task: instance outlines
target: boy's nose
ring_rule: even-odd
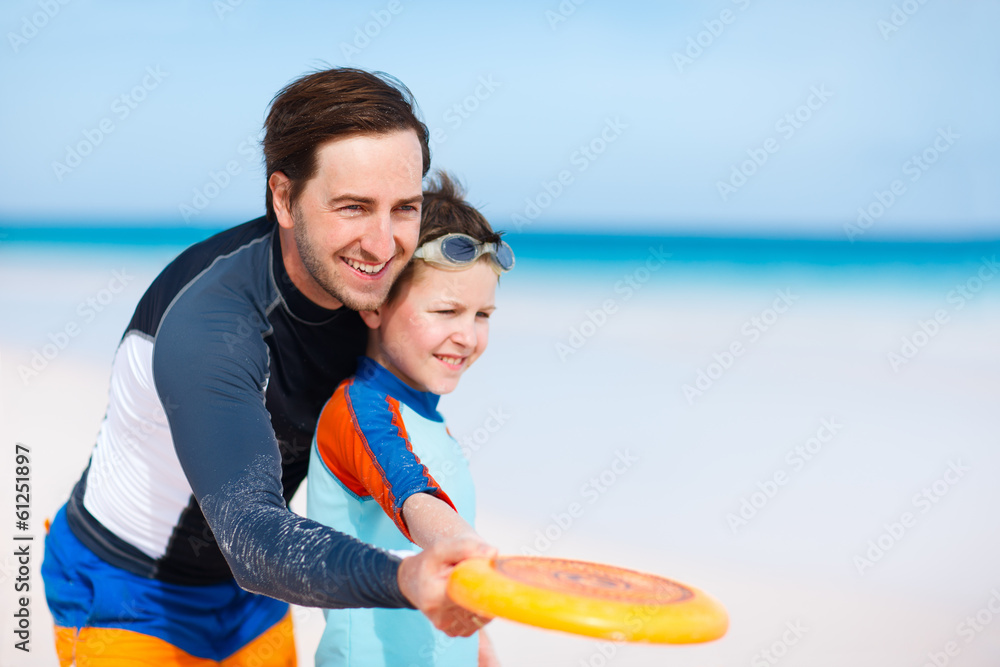
[[[474,324],[474,320],[466,321],[467,318],[463,318],[453,334],[453,340],[464,347],[471,351],[476,347],[477,342],[477,338]]]

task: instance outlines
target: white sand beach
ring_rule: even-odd
[[[887,665],[993,667],[1000,657],[1000,531],[994,515],[1000,501],[1000,279],[986,283],[959,306],[948,294],[976,274],[977,266],[943,270],[823,271],[790,267],[762,270],[706,265],[656,273],[627,299],[614,285],[635,266],[596,267],[589,275],[527,264],[503,279],[488,351],[441,407],[457,440],[467,445],[478,491],[479,531],[507,554],[529,549],[547,555],[605,562],[664,575],[703,589],[727,605],[731,619],[729,635],[711,644],[691,646],[615,645],[496,620],[489,629],[505,666],[663,666],[751,665],[883,667]],[[55,665],[51,627],[40,576],[44,518],[53,516],[82,472],[103,415],[112,353],[141,293],[177,249],[71,248],[0,246],[0,440],[5,448],[0,530],[0,665]],[[14,556],[12,470],[15,442],[31,449],[31,654],[13,649]],[[310,665],[323,618],[317,610],[296,610],[300,665]],[[924,343],[907,359],[901,338]],[[886,355],[893,351],[905,358],[895,370]],[[566,521],[571,503],[583,509]]]

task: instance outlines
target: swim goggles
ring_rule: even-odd
[[[466,234],[452,233],[427,242],[414,252],[413,257],[450,269],[459,269],[467,267],[477,260],[485,253],[489,253],[492,264],[498,273],[509,271],[513,268],[515,261],[512,249],[504,240],[497,243],[483,243]]]

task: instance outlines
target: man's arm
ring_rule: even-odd
[[[442,540],[417,554],[404,559],[399,567],[399,578],[400,588],[408,598],[420,601],[416,606],[431,620],[436,627],[451,636],[470,636],[491,619],[476,615],[455,604],[446,594],[447,582],[455,565],[468,558],[475,557],[494,558],[497,550],[478,540],[459,537]]]
[[[165,406],[177,457],[216,540],[238,583],[245,589],[301,605],[327,607],[416,607],[425,609],[444,604],[444,588],[429,582],[420,588],[413,586],[412,566],[400,577],[399,559],[316,522],[295,515],[286,508],[282,493],[280,452],[264,402],[268,367],[268,350],[261,336],[238,331],[243,304],[213,298],[210,308],[198,307],[197,296],[181,295],[162,320],[154,342],[153,379],[161,403]],[[446,569],[468,552],[459,548],[456,553],[435,551],[421,557],[418,577]]]

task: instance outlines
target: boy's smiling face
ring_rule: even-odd
[[[412,388],[441,395],[454,391],[462,374],[484,351],[488,343],[489,319],[495,309],[496,274],[487,262],[480,260],[467,269],[456,271],[439,269],[418,261],[411,279],[401,287],[392,300],[377,310],[360,312],[370,330],[367,354]]]

